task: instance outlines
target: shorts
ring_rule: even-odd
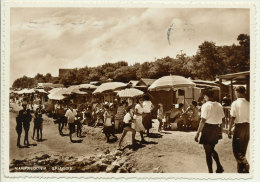
[[[114,129],[113,125],[109,126],[104,126],[103,128],[103,132],[106,133],[114,133]]]
[[[123,123],[123,128],[130,127],[131,129],[131,123]]]

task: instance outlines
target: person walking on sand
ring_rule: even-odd
[[[249,117],[250,111],[250,103],[245,99],[245,95],[246,91],[244,86],[240,86],[235,89],[235,93],[237,98],[237,100],[232,103],[231,108],[230,114],[231,116],[231,122],[229,128],[229,138],[231,138],[231,131],[233,124],[235,124],[234,128],[234,132],[232,144],[233,152],[235,158],[237,162],[237,172],[240,173],[249,173],[249,164],[246,158],[246,154],[247,148],[249,142],[250,134],[249,130],[250,116]]]
[[[136,132],[131,126],[132,120],[133,122],[134,108],[130,106],[129,105],[126,109],[126,113],[127,112],[125,116],[124,115],[123,124],[123,133],[120,139],[119,144],[119,149],[121,149],[121,144],[128,131],[131,131],[132,133],[132,146],[134,150],[135,146],[135,136]]]
[[[144,128],[145,128],[147,132],[146,133],[148,137],[149,135],[149,131],[152,127],[152,121],[151,112],[154,107],[151,101],[150,100],[148,95],[146,95],[144,96],[143,107],[143,119],[142,124],[143,122]]]
[[[75,118],[77,114],[76,110],[74,109],[73,108],[72,104],[71,104],[65,114],[65,118],[66,117],[68,122],[69,128],[70,141],[73,142],[72,137],[72,135],[75,131],[75,122],[74,124]]]
[[[24,141],[24,145],[30,146],[29,145],[31,144],[29,144],[28,135],[30,127],[30,123],[32,119],[31,113],[29,112],[31,112],[30,109],[28,109],[25,111],[23,123],[23,127],[25,132]]]
[[[18,116],[16,118],[16,123],[17,123],[16,127],[16,131],[18,135],[17,142],[17,147],[21,148],[20,141],[21,136],[23,127],[23,123],[26,113],[26,105],[24,104],[22,105],[23,109],[19,111]]]
[[[222,134],[220,137],[222,119],[225,115],[224,114],[223,109],[221,104],[217,102],[213,102],[213,92],[209,91],[203,96],[206,102],[206,103],[202,105],[201,112],[201,120],[195,137],[195,141],[198,142],[198,138],[200,133],[201,133],[201,135],[199,143],[204,145],[203,146],[205,151],[207,164],[209,173],[213,173],[212,162],[212,156],[215,161],[217,165],[217,168],[216,173],[222,173],[224,170],[220,162],[218,154],[215,150],[215,146],[218,142],[219,139],[222,138]]]
[[[145,129],[142,123],[142,119],[143,109],[142,105],[143,101],[142,98],[138,98],[137,101],[137,103],[135,107],[135,116],[134,114],[135,121],[133,125],[133,129],[137,132],[139,132],[141,136],[141,143],[146,143],[145,139],[144,138],[143,133],[145,130]]]

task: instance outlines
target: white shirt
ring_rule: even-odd
[[[143,112],[146,113],[150,113],[152,108],[152,104],[151,101],[143,101]]]
[[[206,123],[211,124],[221,124],[222,122],[222,118],[224,118],[224,112],[221,104],[217,102],[216,102],[209,101],[202,105],[201,112],[201,117],[205,119],[206,119]]]
[[[65,114],[65,117],[69,118],[68,119],[68,123],[74,123],[75,117],[77,114],[76,110],[73,109],[73,111],[69,109],[68,109]]]
[[[130,113],[127,113],[124,117],[123,122],[127,124],[128,124],[131,119],[132,119]]]
[[[138,104],[135,106],[135,110],[137,110],[137,114],[142,114],[143,113],[143,109],[140,104]]]
[[[233,122],[238,123],[245,123],[245,122],[249,123],[250,117],[249,118],[250,112],[250,103],[244,98],[238,98],[237,100],[233,102],[231,106],[230,115],[233,117],[235,117],[235,121]]]

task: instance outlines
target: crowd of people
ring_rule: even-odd
[[[135,102],[128,102],[120,98],[115,99],[113,103],[106,102],[96,102],[78,105],[70,103],[57,102],[54,107],[53,116],[58,124],[58,131],[60,135],[64,135],[63,130],[66,126],[69,130],[70,141],[73,142],[73,133],[77,133],[77,137],[82,138],[82,126],[85,124],[94,127],[103,127],[103,131],[107,142],[117,141],[116,133],[122,133],[119,140],[118,149],[122,150],[122,142],[129,131],[132,135],[132,147],[135,151],[137,144],[136,133],[140,134],[141,139],[140,143],[144,144],[147,142],[144,137],[145,134],[149,137],[152,126],[152,111],[156,110],[156,118],[159,122],[158,131],[167,130],[173,123],[177,124],[178,128],[197,128],[195,140],[203,145],[205,151],[208,170],[212,174],[212,157],[217,165],[216,173],[222,173],[224,169],[220,162],[218,154],[215,150],[215,146],[222,137],[222,120],[224,116],[223,108],[221,104],[213,100],[213,92],[206,92],[204,96],[204,103],[200,108],[195,100],[191,104],[185,111],[182,103],[173,105],[169,111],[164,111],[164,107],[161,102],[156,106],[152,104],[148,95],[137,98]],[[245,98],[245,87],[237,87],[236,92],[237,100],[232,103],[231,108],[231,123],[228,134],[230,138],[233,130],[233,152],[238,164],[238,172],[249,172],[249,165],[245,156],[249,139],[249,103]],[[36,110],[33,117],[30,108],[30,103],[23,102],[22,105],[23,109],[19,111],[18,115],[16,119],[17,124],[16,129],[18,135],[17,142],[17,146],[21,147],[20,142],[21,134],[23,128],[25,133],[24,141],[24,145],[29,145],[28,134],[30,127],[30,123],[33,119],[34,125],[32,138],[34,139],[36,133],[38,141],[42,140],[43,132],[43,121],[42,114],[45,112],[40,102]],[[233,124],[235,129],[232,128]]]

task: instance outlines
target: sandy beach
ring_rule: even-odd
[[[107,143],[101,127],[94,128],[83,124],[83,138],[79,138],[73,136],[75,140],[82,140],[82,143],[71,143],[68,136],[60,136],[58,132],[58,126],[54,122],[53,118],[49,118],[45,115],[43,116],[44,120],[43,129],[43,141],[39,142],[32,140],[33,126],[33,121],[31,124],[29,134],[29,140],[31,145],[27,148],[16,148],[16,141],[17,135],[15,129],[15,118],[20,107],[14,104],[13,109],[10,113],[10,171],[15,171],[14,167],[26,165],[34,166],[43,166],[47,164],[41,160],[56,160],[55,166],[63,166],[68,161],[74,160],[72,165],[76,166],[81,162],[85,160],[94,160],[91,165],[96,164],[100,165],[100,161],[108,164],[100,168],[89,169],[84,171],[84,168],[80,168],[80,172],[99,172],[106,171],[109,166],[113,163],[124,165],[126,162],[132,168],[122,172],[131,172],[148,173],[153,172],[176,173],[186,173],[190,172],[199,173],[207,173],[207,167],[205,159],[203,147],[194,141],[195,132],[171,131],[165,131],[157,133],[158,121],[153,119],[152,137],[146,137],[147,144],[140,144],[138,150],[134,151],[130,148],[131,140],[130,132],[123,141],[124,151],[117,151],[118,141],[111,143]],[[223,138],[216,147],[216,150],[219,154],[220,159],[226,173],[231,173],[236,172],[236,162],[233,156],[231,145],[231,140],[223,133]],[[140,140],[140,136],[138,132],[135,139]],[[23,143],[24,132],[22,133],[21,145]],[[68,133],[68,129],[64,128],[64,134]],[[111,158],[111,161],[105,162],[107,158]],[[122,135],[117,134],[118,138]],[[57,162],[58,159],[63,162]],[[88,166],[88,163],[82,164]],[[53,172],[50,170],[46,172]],[[111,172],[116,172],[112,170]]]

